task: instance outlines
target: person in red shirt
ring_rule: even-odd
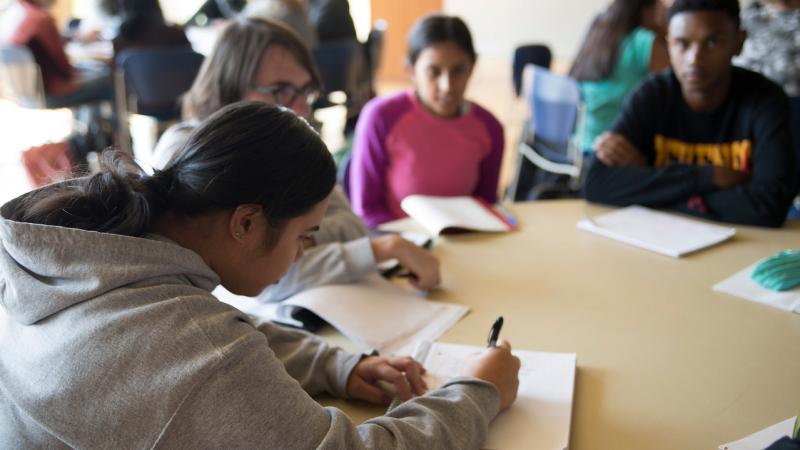
[[[68,107],[100,100],[110,100],[112,96],[112,86],[109,68],[77,69],[71,65],[64,50],[63,40],[48,9],[54,4],[56,0],[19,0],[4,13],[1,22],[4,31],[0,37],[0,43],[25,46],[30,49],[41,70],[47,107]]]

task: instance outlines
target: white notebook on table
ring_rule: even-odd
[[[297,308],[304,308],[316,314],[354,342],[365,351],[377,350],[391,354],[411,354],[419,340],[435,340],[451,327],[469,311],[467,306],[431,301],[414,294],[410,290],[396,286],[376,274],[367,277],[359,283],[319,286],[301,292],[280,303],[263,303],[252,297],[245,297],[232,294],[220,286],[212,293],[219,299],[250,315],[262,319],[291,324],[293,311]]]
[[[520,358],[522,364],[519,374],[520,381],[517,400],[510,408],[498,415],[490,425],[489,437],[482,448],[496,450],[561,450],[568,449],[576,369],[576,353],[556,353],[513,350],[513,354]],[[469,357],[483,351],[481,347],[442,343],[421,342],[414,353],[415,358],[428,370],[424,378],[430,389],[441,386],[446,380],[461,375],[462,368]]]
[[[497,232],[506,232],[514,230],[516,226],[512,219],[498,211],[480,199],[466,196],[450,197],[442,197],[419,195],[412,195],[404,198],[401,203],[402,209],[434,236],[445,233],[468,231]]]
[[[631,206],[592,218],[585,218],[577,222],[577,228],[645,249],[677,258],[684,255],[709,247],[729,239],[736,234],[735,228],[711,224],[692,219],[639,206]]]

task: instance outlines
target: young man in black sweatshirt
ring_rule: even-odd
[[[623,110],[611,130],[598,137],[584,184],[584,196],[590,201],[623,206],[633,204],[668,208],[715,220],[753,225],[778,227],[783,223],[796,189],[795,181],[796,169],[790,136],[788,99],[780,87],[759,74],[732,66],[731,60],[741,49],[746,35],[739,25],[739,6],[737,0],[676,0],[669,10],[668,40],[671,68],[644,81],[626,101]]]

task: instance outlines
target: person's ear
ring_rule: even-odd
[[[735,51],[734,55],[738,55],[742,52],[743,46],[747,38],[747,31],[744,29],[740,28],[737,33],[736,39],[736,43]]]
[[[229,235],[236,241],[241,243],[245,242],[254,235],[255,224],[261,221],[263,213],[261,205],[251,204],[243,204],[237,206],[231,214],[228,223],[228,227]]]

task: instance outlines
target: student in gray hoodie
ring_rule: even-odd
[[[219,283],[236,294],[252,295],[278,280],[304,251],[303,240],[319,226],[335,180],[334,164],[324,144],[305,122],[283,108],[248,102],[224,107],[193,132],[177,160],[167,169],[147,177],[120,157],[98,174],[44,187],[9,202],[0,209],[0,419],[0,448],[479,448],[484,441],[490,420],[516,398],[518,363],[506,341],[474,358],[462,377],[451,380],[441,388],[426,393],[420,365],[411,358],[349,354],[303,332],[286,330],[269,323],[258,323],[209,294]],[[310,397],[321,392],[380,404],[389,401],[374,384],[378,379],[393,383],[406,402],[357,427],[338,409],[321,407]]]

